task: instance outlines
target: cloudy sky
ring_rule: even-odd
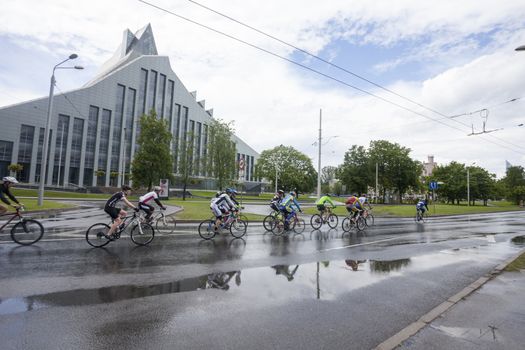
[[[133,32],[151,22],[160,55],[168,55],[173,69],[190,91],[198,90],[198,100],[205,99],[207,108],[213,108],[215,117],[234,121],[237,134],[259,152],[280,144],[291,145],[311,157],[317,168],[317,148],[313,144],[318,138],[320,109],[323,116],[323,165],[340,165],[346,150],[354,144],[368,146],[371,140],[385,139],[412,148],[412,158],[424,161],[429,154],[442,164],[455,160],[467,164],[476,163],[501,177],[505,172],[505,159],[514,165],[525,165],[525,127],[517,126],[525,121],[525,52],[515,52],[515,48],[525,44],[525,5],[522,0],[404,1],[378,0],[360,1],[344,0],[201,0],[197,2],[332,63],[327,64],[294,48],[249,29],[187,0],[147,0],[152,4],[220,31],[287,59],[280,58],[226,37],[136,0],[90,1],[35,0],[3,1],[0,17],[0,107],[47,95],[52,67],[73,52],[80,56],[75,63],[86,67],[83,71],[62,70],[57,73],[57,85],[60,91],[78,88],[93,77],[101,65],[110,58],[120,43],[123,31],[128,28]],[[472,132],[482,132],[485,120],[485,130],[503,129],[485,135],[467,136]]]

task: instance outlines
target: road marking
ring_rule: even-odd
[[[327,251],[344,249],[349,248],[355,247],[369,245],[384,242],[399,239],[402,237],[392,237],[394,238],[390,238],[376,241],[364,243],[357,244],[339,247],[324,249],[319,251],[319,252],[323,252]]]

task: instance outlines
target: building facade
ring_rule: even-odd
[[[151,26],[148,25],[134,34],[126,29],[121,45],[112,58],[103,65],[99,73],[82,88],[54,96],[48,150],[48,162],[45,184],[57,186],[120,186],[123,179],[115,174],[130,173],[130,164],[137,149],[136,141],[140,133],[139,116],[154,110],[159,118],[167,119],[173,138],[171,148],[174,156],[173,173],[178,174],[177,161],[180,143],[185,141],[190,131],[194,137],[194,164],[206,156],[208,140],[208,127],[213,119],[213,110],[205,108],[205,101],[197,101],[195,92],[189,92],[171,68],[168,56],[158,56]],[[0,108],[0,120],[5,121],[0,132],[0,176],[8,175],[8,165],[16,163],[24,165],[18,180],[28,183],[39,183],[47,112],[48,98],[42,98]],[[242,164],[241,181],[255,181],[254,171],[258,153],[235,135],[232,140],[236,144],[238,164]],[[205,169],[196,165],[192,169],[193,177],[206,179]]]
[[[431,176],[435,167],[437,166],[437,163],[435,163],[433,154],[428,156],[428,160],[427,162],[423,162],[423,176]]]

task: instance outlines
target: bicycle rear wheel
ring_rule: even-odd
[[[233,221],[230,225],[230,232],[235,238],[239,238],[244,236],[246,233],[247,227],[247,223],[242,220],[238,219]]]
[[[215,221],[213,220],[205,220],[199,224],[198,231],[199,234],[202,239],[208,240],[212,239],[215,235],[216,234],[215,227]]]
[[[156,224],[155,226],[157,230],[158,231],[164,233],[171,233],[175,230],[176,226],[176,220],[173,216],[169,216],[163,215],[165,216],[161,216],[156,220]]]
[[[14,225],[11,230],[11,237],[13,241],[21,245],[30,245],[37,242],[43,237],[44,229],[40,222],[32,219],[21,219],[23,220]]]
[[[298,218],[294,223],[293,226],[293,230],[297,235],[305,231],[306,225],[305,220],[303,219]]]
[[[275,216],[271,215],[267,215],[263,220],[263,226],[266,231],[272,231],[273,225],[275,221]]]
[[[106,237],[110,229],[109,225],[102,223],[97,223],[88,228],[86,232],[86,240],[91,246],[96,247],[102,247],[108,244],[111,241]]]
[[[354,222],[349,218],[347,217],[348,218],[343,219],[342,224],[342,228],[344,232],[350,232],[355,226]]]
[[[330,214],[328,217],[327,222],[330,228],[335,229],[337,227],[338,223],[338,216],[334,214]]]
[[[276,218],[275,217],[274,222],[272,225],[272,233],[277,236],[281,236],[284,233],[285,229],[285,224],[284,220]]]
[[[146,223],[141,223],[135,225],[131,231],[130,235],[133,242],[138,245],[144,246],[149,244],[154,238],[155,230],[150,224]]]
[[[311,218],[310,223],[313,229],[316,230],[320,229],[323,223],[322,220],[321,216],[318,214],[313,214]]]

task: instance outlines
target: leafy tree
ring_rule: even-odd
[[[491,174],[486,170],[480,167],[469,167],[470,199],[471,205],[475,205],[475,201],[479,199],[483,200],[484,205],[486,206],[489,198],[493,195],[495,188],[495,174]]]
[[[501,180],[505,187],[506,196],[508,199],[514,201],[517,205],[520,201],[525,199],[525,193],[524,195],[519,187],[525,186],[525,171],[523,167],[519,166],[512,166],[507,169],[505,177]]]
[[[309,157],[290,146],[281,145],[272,149],[263,151],[258,159],[257,168],[257,172],[258,176],[268,179],[275,184],[276,167],[278,171],[278,179],[279,187],[288,190],[296,190],[300,192],[310,192],[315,188],[317,180],[317,174]]]
[[[146,186],[150,191],[154,182],[156,183],[162,178],[172,179],[172,168],[173,161],[170,150],[170,143],[172,136],[169,130],[167,119],[158,119],[154,109],[150,113],[141,117],[139,122],[141,131],[137,141],[139,148],[133,159],[132,166],[132,178],[134,183],[139,186]]]
[[[186,196],[187,185],[191,182],[191,178],[193,163],[193,158],[195,151],[195,147],[194,136],[192,132],[187,132],[185,137],[181,138],[180,140],[178,156],[178,168],[179,180],[183,187],[183,195],[182,199],[185,200]]]
[[[344,159],[344,163],[337,168],[337,178],[341,180],[343,184],[345,184],[348,192],[366,193],[371,182],[370,165],[370,161],[367,150],[362,146],[353,145],[345,154]]]
[[[336,178],[336,175],[337,167],[333,166],[326,166],[321,169],[321,183],[324,184],[329,184],[330,181]]]
[[[466,197],[466,169],[464,164],[463,164],[454,161],[447,165],[437,166],[433,171],[432,176],[433,180],[443,182],[437,191],[440,196],[446,198],[447,202],[454,204],[455,203],[459,204],[460,200]]]
[[[392,143],[385,140],[379,140],[377,141],[371,141],[368,152],[369,158],[369,170],[368,175],[375,171],[375,164],[377,163],[379,168],[378,177],[383,190],[383,201],[385,198],[385,190],[395,190],[399,195],[400,202],[405,193],[411,188],[419,188],[419,179],[421,175],[423,167],[420,162],[412,160],[409,155],[411,151],[409,148],[403,147],[396,143]]]
[[[219,119],[220,120],[213,120],[208,129],[208,137],[207,154],[204,160],[204,166],[208,174],[216,178],[218,187],[221,191],[226,184],[234,180],[237,172],[236,157],[236,148],[232,139],[234,132],[232,122],[227,123]]]

